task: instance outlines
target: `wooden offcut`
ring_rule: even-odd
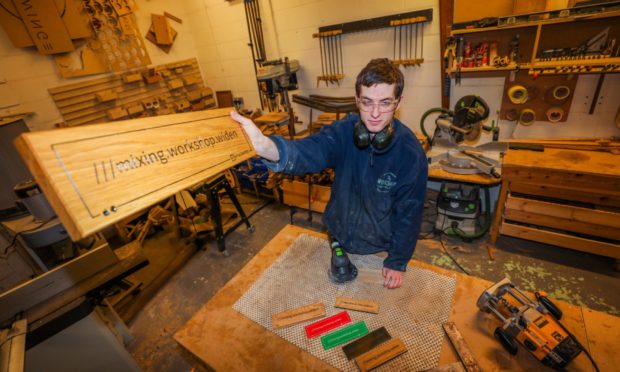
[[[173,43],[173,38],[171,30],[167,18],[162,15],[153,14],[151,15],[152,25],[156,38],[157,44],[170,45]]]
[[[408,350],[400,338],[396,338],[382,344],[368,352],[356,358],[355,361],[358,367],[361,371],[368,371],[381,365],[389,361],[406,352]]]
[[[75,240],[91,234],[171,195],[253,156],[255,152],[241,127],[229,117],[229,110],[211,110],[165,116],[145,118],[111,123],[22,134],[16,142],[18,149],[38,183],[45,193],[70,235]]]
[[[443,328],[455,349],[465,368],[466,372],[481,372],[482,370],[479,365],[473,353],[465,341],[465,339],[457,328],[455,322],[447,322],[443,324]]]
[[[375,301],[369,300],[359,299],[344,297],[337,297],[336,300],[335,307],[345,309],[378,314],[379,312],[379,303]]]
[[[274,314],[272,316],[272,328],[277,329],[282,328],[303,322],[320,318],[326,316],[325,306],[321,303],[317,303],[308,305]]]

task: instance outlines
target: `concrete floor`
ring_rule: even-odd
[[[207,250],[199,250],[177,274],[173,276],[133,321],[129,328],[135,338],[127,347],[142,369],[146,371],[179,371],[204,370],[190,354],[177,345],[172,335],[259,251],[277,232],[289,222],[289,207],[271,203],[250,218],[256,229],[254,233],[249,233],[243,225],[226,238],[226,246],[231,255],[226,257],[219,253],[213,241],[207,242]],[[468,244],[459,240],[444,237],[442,245],[437,238],[420,240],[414,255],[415,259],[456,271],[461,271],[446,253],[446,249],[469,274],[492,281],[508,277],[521,288],[527,290],[545,290],[554,298],[578,305],[620,316],[620,274],[614,270],[614,260],[597,256],[508,237],[501,237],[494,252],[495,261],[489,260],[484,238]],[[307,222],[307,213],[299,211],[294,218],[295,224],[319,231],[323,230],[319,215],[315,214],[312,222]],[[148,240],[147,246],[160,246],[174,241],[164,231]],[[245,196],[244,208],[247,212],[258,204]],[[433,220],[433,203],[427,203],[427,220]],[[429,232],[433,226],[425,222],[421,230]]]

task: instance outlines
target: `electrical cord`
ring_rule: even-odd
[[[588,358],[592,364],[596,372],[599,372],[599,369],[596,363],[593,358],[589,352],[579,341],[563,324],[559,319],[554,316],[559,326],[571,337],[573,341],[579,345]]]
[[[460,264],[449,252],[444,243],[441,235],[439,239],[439,240],[444,251],[448,256],[454,263],[464,274],[469,275],[471,274],[464,268]],[[447,235],[448,234],[444,232],[444,234],[446,234]]]
[[[439,230],[442,234],[439,237],[439,242],[440,242],[444,252],[453,262],[461,271],[467,275],[470,275],[468,271],[463,268],[460,264],[450,253],[444,244],[443,240],[443,236],[444,234],[448,236],[450,236],[446,231],[447,228],[445,227],[446,219],[444,218],[441,229]]]

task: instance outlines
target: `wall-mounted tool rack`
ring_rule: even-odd
[[[405,66],[418,66],[423,62],[422,47],[422,41],[418,42],[418,24],[432,21],[433,9],[425,9],[416,11],[332,25],[320,27],[318,32],[312,36],[319,39],[321,58],[322,75],[317,77],[317,86],[322,81],[328,83],[337,83],[344,78],[342,51],[342,34],[366,31],[390,27],[394,27],[394,63]],[[414,28],[415,24],[415,46],[413,36]],[[420,56],[416,55],[420,44]],[[420,36],[423,38],[423,29]],[[403,55],[403,45],[405,50]]]
[[[67,126],[72,126],[105,122],[117,120],[207,109],[216,107],[212,90],[204,85],[196,58],[182,61],[129,71],[86,81],[48,89]]]

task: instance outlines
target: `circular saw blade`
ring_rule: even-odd
[[[472,126],[471,131],[464,136],[464,139],[465,143],[470,144],[477,142],[481,136],[481,125],[476,125]]]

